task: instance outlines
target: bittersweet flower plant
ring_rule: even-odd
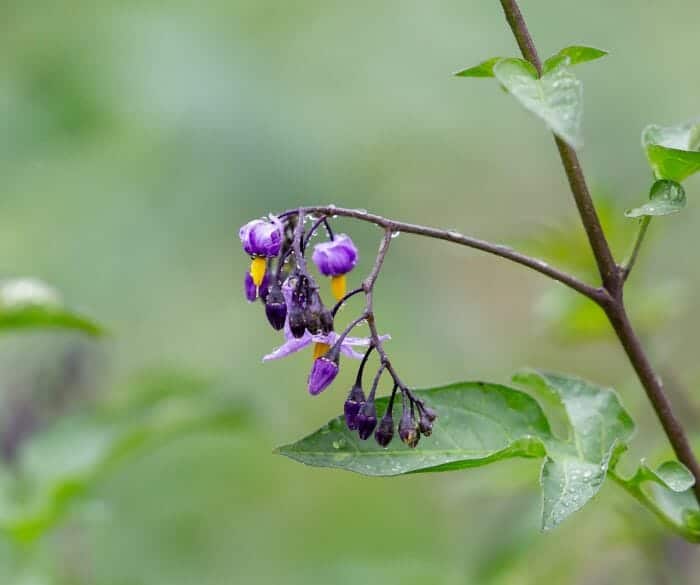
[[[624,214],[640,225],[627,260],[619,262],[612,253],[576,152],[583,146],[582,118],[583,104],[582,84],[573,71],[578,65],[605,57],[607,51],[579,45],[566,47],[542,62],[516,0],[499,0],[522,57],[494,57],[454,74],[462,78],[494,78],[512,97],[550,129],[598,270],[599,282],[589,282],[548,263],[508,247],[447,230],[398,221],[361,210],[330,205],[298,207],[246,223],[239,231],[243,251],[251,257],[251,266],[243,281],[246,300],[263,302],[268,323],[283,336],[283,345],[264,357],[264,361],[285,357],[310,347],[314,355],[306,386],[312,396],[332,387],[347,358],[360,359],[353,386],[344,392],[343,414],[301,440],[279,448],[277,452],[308,465],[337,468],[373,476],[385,476],[464,469],[515,457],[542,458],[542,528],[549,531],[592,499],[608,477],[659,519],[664,526],[691,541],[700,542],[700,467],[688,437],[626,311],[623,292],[642,249],[652,219],[679,213],[688,203],[681,181],[700,170],[700,120],[666,127],[651,125],[642,132],[642,144],[654,176],[647,201]],[[379,334],[373,300],[375,288],[394,236],[400,232],[476,249],[535,271],[562,284],[598,305],[607,317],[658,418],[676,457],[653,467],[642,461],[631,476],[624,476],[617,467],[634,433],[634,423],[614,390],[572,375],[530,369],[516,373],[511,386],[475,381],[416,391],[401,379],[384,346],[388,336]],[[373,224],[383,230],[371,271],[348,292],[360,253],[348,234],[333,234],[336,217]],[[363,294],[365,307],[344,327],[336,332],[336,318],[348,299]],[[553,432],[549,421],[537,398],[545,396],[562,414],[567,427],[562,435]],[[325,305],[316,277],[329,278],[334,305]],[[377,397],[381,379],[388,378],[392,389],[388,397]],[[376,356],[376,364],[370,385],[365,386],[365,371]],[[328,238],[309,251],[311,238],[322,231]],[[369,329],[365,338],[349,335],[360,325]],[[316,276],[310,271],[307,256],[311,257]]]

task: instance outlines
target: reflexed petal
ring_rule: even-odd
[[[298,339],[293,337],[289,338],[283,345],[263,357],[263,362],[283,358],[299,351],[311,344],[312,340],[310,335],[307,333],[302,337]]]

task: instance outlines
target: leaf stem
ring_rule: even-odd
[[[639,503],[650,511],[668,528],[690,542],[700,542],[700,535],[683,524],[679,524],[671,517],[642,489],[640,484],[626,480],[610,469],[608,475],[612,479],[630,495],[636,499]]]
[[[657,415],[678,459],[689,469],[695,478],[694,492],[700,504],[700,465],[694,454],[685,430],[674,413],[661,379],[654,370],[628,317],[623,298],[623,290],[625,279],[625,269],[615,263],[592,200],[575,151],[556,136],[555,141],[584,227],[596,261],[603,284],[604,297],[597,299],[598,304],[603,308],[625,351]],[[516,0],[500,0],[504,13],[524,57],[541,73],[541,64],[533,41]]]
[[[651,216],[644,216],[639,223],[639,227],[632,250],[629,257],[623,264],[623,279],[626,281],[630,274],[636,262],[643,242],[651,222]]]

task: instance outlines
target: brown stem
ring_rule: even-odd
[[[554,137],[584,227],[597,264],[607,298],[598,300],[616,333],[660,421],[677,457],[693,474],[696,480],[694,490],[700,504],[700,465],[695,457],[684,429],[674,413],[660,378],[655,372],[629,320],[623,300],[623,286],[627,270],[617,265],[614,259],[599,220],[575,151],[559,138]],[[524,57],[541,73],[541,64],[533,41],[516,0],[500,0],[504,13]]]

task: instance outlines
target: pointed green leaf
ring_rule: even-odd
[[[542,119],[553,132],[571,146],[578,149],[582,146],[582,113],[583,105],[582,84],[573,74],[567,65],[568,58],[558,60],[555,67],[540,78],[532,65],[521,59],[510,58],[499,60],[493,67],[494,74],[504,87],[527,109]]]
[[[541,478],[544,493],[543,508],[543,529],[547,530],[554,527],[569,515],[578,510],[596,494],[605,479],[609,467],[617,458],[634,431],[634,424],[613,390],[600,387],[584,380],[571,376],[540,371],[526,371],[516,375],[513,380],[551,397],[561,405],[569,425],[569,436],[551,444],[548,450],[549,456],[545,462]]]
[[[454,73],[454,76],[477,78],[485,78],[494,77],[493,66],[503,58],[501,57],[495,57],[482,62],[479,64]]]
[[[693,120],[676,126],[664,127],[656,125],[651,125],[644,129],[642,136],[642,143],[645,150],[650,164],[657,178],[673,180],[679,182],[700,170],[700,120]]]
[[[36,329],[40,328],[49,329],[62,329],[77,330],[90,335],[97,336],[104,332],[98,324],[83,316],[67,309],[62,302],[58,293],[51,287],[37,279],[27,278],[17,278],[0,282],[0,330]]]
[[[562,49],[556,54],[546,60],[543,67],[543,71],[551,70],[558,59],[564,57],[568,57],[570,66],[572,66],[591,61],[596,60],[608,55],[607,51],[591,47],[574,45]]]
[[[625,216],[631,218],[637,218],[647,216],[661,216],[676,213],[683,209],[686,205],[687,201],[685,191],[681,184],[671,180],[662,179],[656,181],[651,188],[649,196],[650,201],[639,207],[631,209],[625,212]]]
[[[430,437],[423,439],[415,449],[408,448],[397,438],[385,449],[379,447],[373,439],[361,441],[355,432],[348,430],[342,417],[335,418],[322,428],[296,443],[279,447],[278,453],[312,466],[336,467],[371,476],[388,476],[420,471],[456,469],[481,465],[511,457],[528,457],[545,455],[542,444],[550,435],[548,424],[537,402],[525,393],[501,385],[476,382],[464,382],[444,387],[417,392],[438,414],[439,418]],[[387,407],[387,398],[377,399],[378,414],[380,418]],[[393,415],[396,421],[401,417],[401,406],[396,402]]]
[[[665,487],[674,492],[683,492],[690,489],[695,484],[695,479],[688,469],[680,462],[671,460],[663,463],[655,469],[650,468],[644,461],[641,462],[640,467],[635,475],[630,481],[638,484],[647,481],[651,481]]]

